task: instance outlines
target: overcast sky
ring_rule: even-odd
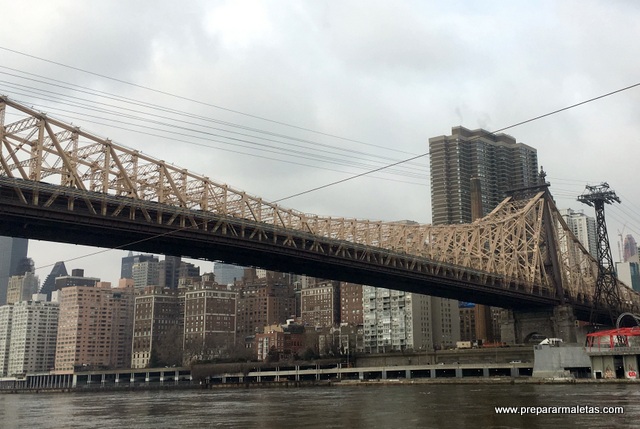
[[[428,151],[428,138],[450,133],[452,125],[495,130],[640,82],[640,1],[471,1],[449,2],[421,1],[184,1],[74,1],[0,0],[4,18],[0,35],[0,73],[0,93],[117,142],[272,201]],[[634,234],[640,242],[640,198],[637,169],[640,146],[640,86],[612,96],[505,131],[536,149],[560,208],[584,209],[591,216],[594,210],[575,201],[586,185],[607,181],[622,199],[622,205],[606,207],[614,260],[618,258],[618,234]],[[431,221],[428,156],[415,162],[283,201],[282,205],[310,213],[369,219]],[[71,106],[75,102],[105,110],[95,102],[114,104],[112,109],[140,109],[133,101],[154,104],[218,122],[206,122],[156,110],[152,113],[173,118],[171,128]],[[55,261],[87,255],[99,249],[31,241],[29,250],[43,281]],[[84,268],[86,275],[117,283],[123,251],[111,251],[68,262],[67,269]],[[203,271],[211,271],[211,263],[202,262]],[[123,103],[111,100],[117,96],[131,100]]]

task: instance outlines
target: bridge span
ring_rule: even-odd
[[[489,215],[471,224],[441,226],[423,225],[412,222],[382,222],[310,215],[271,203],[96,136],[23,106],[5,97],[0,97],[0,235],[132,250],[228,262],[462,300],[523,311],[570,303],[579,319],[588,320],[593,307],[604,322],[611,314],[602,303],[593,303],[598,264],[570,232],[545,189],[526,199],[507,198]],[[613,310],[617,313],[640,308],[640,296],[622,284],[618,285],[624,308]],[[11,123],[5,123],[7,109],[23,117]]]

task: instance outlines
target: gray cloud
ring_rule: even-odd
[[[369,154],[399,159],[428,151],[428,137],[450,133],[451,126],[500,128],[637,82],[640,57],[640,9],[635,2],[467,2],[446,5],[439,2],[375,2],[280,3],[246,2],[95,2],[33,0],[4,5],[10,19],[0,29],[3,46],[200,101],[368,143],[376,146],[315,134],[66,69],[0,50],[0,64],[215,119]],[[611,230],[625,229],[640,238],[640,196],[634,177],[640,152],[637,141],[640,92],[638,88],[506,132],[538,149],[539,163],[547,169],[559,207],[583,208],[575,200],[587,181],[605,180],[624,196],[622,209],[612,207]],[[286,158],[299,163],[346,171],[341,173],[264,159],[286,157],[240,147],[241,142],[190,141],[264,157],[255,157],[137,134],[73,117],[73,122],[124,144],[267,199],[280,198],[363,171],[329,162]],[[368,177],[283,202],[301,211],[340,216],[393,220],[400,219],[431,220],[427,157],[420,162],[426,176],[421,180],[380,173],[382,177],[415,182],[407,185]],[[112,252],[72,263],[115,283],[121,252]],[[38,265],[52,264],[51,254],[67,257],[90,252],[85,248],[33,242],[30,250]],[[56,109],[69,108],[33,95],[13,95],[30,103],[50,106],[53,116],[74,116]],[[296,150],[292,146],[251,138],[255,142]],[[16,89],[0,82],[0,92],[11,95]],[[351,162],[367,158],[351,153]],[[19,81],[2,74],[0,80]]]

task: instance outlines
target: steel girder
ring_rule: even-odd
[[[345,258],[368,258],[377,263],[407,263],[413,258],[450,269],[459,278],[471,275],[481,284],[499,283],[505,285],[516,285],[527,293],[585,305],[591,304],[597,277],[597,263],[570,231],[547,193],[541,192],[528,200],[505,199],[492,213],[470,224],[435,226],[410,222],[387,222],[319,216],[282,207],[210,179],[91,134],[21,105],[5,97],[0,97],[0,177],[54,186],[43,201],[38,191],[28,193],[30,202],[17,185],[13,188],[24,204],[48,206],[64,203],[69,211],[80,202],[84,209],[98,216],[115,217],[122,216],[171,227],[200,229],[233,228],[223,219],[263,226],[252,228],[253,237],[270,237],[267,230],[277,230],[284,246],[303,246],[305,250],[337,254]],[[639,296],[624,286],[619,286],[624,305],[640,307]],[[6,125],[4,112],[9,108],[24,117]],[[211,225],[206,216],[215,216],[217,220]],[[384,252],[390,252],[387,260]]]

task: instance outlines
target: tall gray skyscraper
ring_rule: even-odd
[[[535,186],[538,182],[537,150],[522,143],[517,143],[513,137],[505,134],[493,134],[482,129],[470,130],[463,127],[452,127],[452,135],[429,138],[431,181],[432,225],[467,223],[471,222],[471,179],[475,177],[479,179],[481,187],[483,216],[489,213],[505,198],[507,190]]]
[[[159,274],[159,286],[164,288],[165,287],[172,289],[178,289],[178,281],[180,272],[181,262],[182,264],[181,257],[175,256],[166,255],[164,260],[159,262],[158,266]]]
[[[23,275],[28,268],[24,265],[27,258],[28,244],[28,239],[16,238],[0,236],[0,305],[6,305],[8,283],[10,276]]]

